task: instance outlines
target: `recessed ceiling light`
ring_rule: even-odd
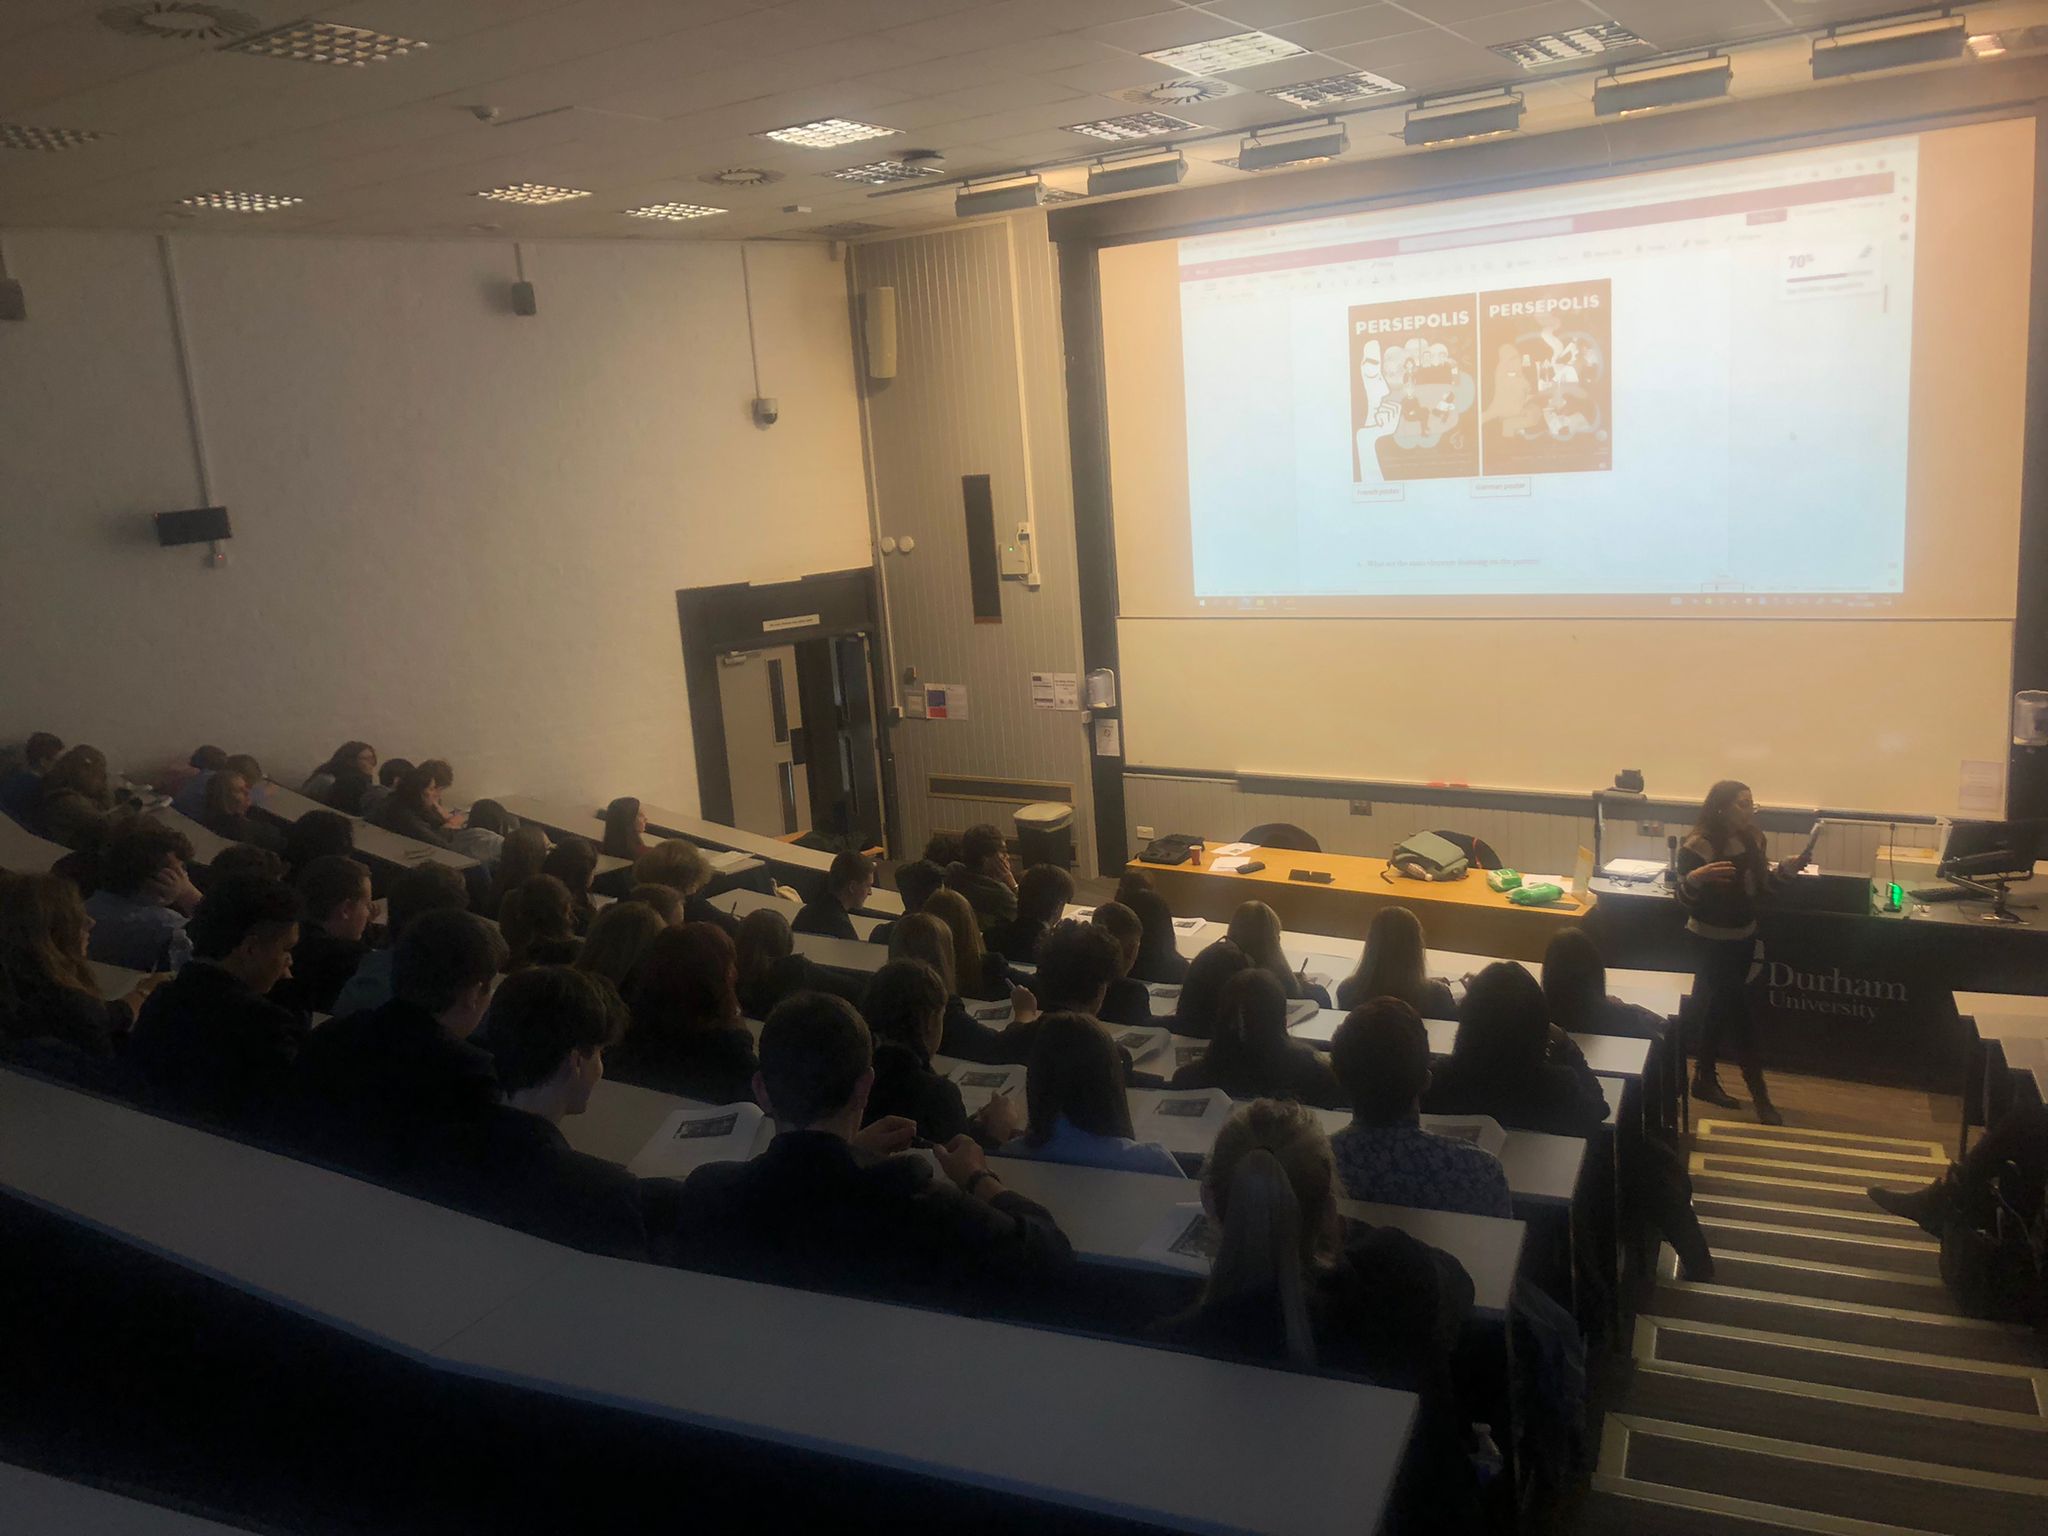
[[[1526,70],[1542,69],[1555,64],[1578,61],[1598,54],[1644,45],[1643,39],[1619,23],[1604,22],[1494,45],[1492,51]]]
[[[1145,139],[1193,129],[1198,125],[1170,114],[1158,112],[1142,112],[1085,123],[1067,125],[1066,130],[1094,138],[1117,142]]]
[[[183,206],[220,211],[229,211],[245,213],[265,213],[301,204],[304,200],[298,197],[274,194],[231,191],[219,191],[193,195],[181,200]]]
[[[663,202],[625,210],[626,216],[679,222],[728,212],[726,209],[684,202]]]
[[[474,195],[488,200],[527,205],[546,205],[591,196],[591,192],[545,184],[520,183],[478,192]]]
[[[147,0],[143,3],[114,6],[97,13],[103,26],[128,35],[175,41],[214,40],[253,33],[262,25],[255,16],[230,8],[188,0]]]
[[[4,123],[0,123],[0,148],[19,150],[54,152],[96,141],[101,135],[91,131],[63,128],[50,128]]]
[[[802,147],[827,148],[895,134],[901,130],[837,118],[827,118],[762,132],[755,136]]]
[[[917,181],[943,175],[943,161],[937,166],[892,159],[885,159],[822,173],[833,179],[870,185],[883,186]]]
[[[1404,86],[1371,72],[1361,71],[1268,89],[1263,93],[1304,109],[1312,109],[1328,105],[1405,92]]]
[[[1046,187],[1040,201],[1047,205],[1067,203],[1084,199],[1087,194],[1080,192],[1054,187]]]
[[[1306,48],[1287,40],[1257,30],[1145,53],[1143,56],[1175,71],[1197,76],[1213,75],[1306,53]]]
[[[730,167],[700,175],[699,180],[707,184],[734,187],[757,187],[773,184],[783,179],[784,173],[771,169],[759,167]]]
[[[1185,78],[1162,82],[1155,85],[1123,89],[1111,93],[1114,98],[1143,106],[1185,106],[1198,104],[1240,93],[1241,88],[1221,79]]]
[[[226,45],[222,50],[310,63],[356,67],[395,58],[430,46],[425,42],[338,23],[310,20],[290,24]]]
[[[1966,41],[1969,50],[1975,58],[1994,57],[2004,54],[2007,50],[2003,36],[1997,33],[1971,34]]]

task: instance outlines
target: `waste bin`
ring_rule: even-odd
[[[1054,802],[1039,802],[1020,807],[1014,816],[1022,865],[1050,864],[1071,869],[1073,862],[1073,808],[1069,804]]]

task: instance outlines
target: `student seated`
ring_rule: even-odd
[[[1420,1396],[1419,1414],[1384,1529],[1401,1532],[1472,1532],[1483,1528],[1478,1493],[1453,1383],[1451,1358],[1475,1297],[1470,1279],[1454,1259],[1394,1228],[1345,1228],[1338,1213],[1331,1146],[1314,1115],[1300,1104],[1263,1100],[1238,1108],[1220,1131],[1202,1176],[1202,1207],[1221,1230],[1218,1249],[1198,1304],[1154,1330],[1161,1340],[1226,1359],[1346,1374]]]
[[[875,879],[874,861],[860,852],[847,851],[835,855],[828,871],[823,889],[800,909],[789,925],[794,932],[827,936],[851,940],[859,938],[850,916],[862,908],[872,895]]]
[[[1271,974],[1291,999],[1313,999],[1320,1008],[1330,1008],[1330,996],[1321,986],[1310,982],[1288,964],[1282,946],[1282,927],[1277,913],[1263,901],[1251,900],[1240,905],[1227,928],[1226,936],[1242,950],[1251,964]]]
[[[1135,1141],[1125,1082],[1125,1068],[1116,1045],[1102,1023],[1084,1014],[1060,1011],[1037,1020],[1026,1090],[1028,1129],[1003,1149],[1007,1154],[1066,1164],[1181,1176],[1180,1165],[1160,1143]]]
[[[961,859],[962,835],[955,832],[939,830],[931,833],[920,856],[921,861],[931,863],[944,870]]]
[[[1351,1103],[1331,1072],[1311,1047],[1288,1037],[1287,998],[1267,972],[1248,968],[1231,979],[1224,988],[1217,1027],[1204,1054],[1176,1071],[1169,1085],[1174,1089],[1220,1088],[1233,1099],[1294,1099],[1316,1108],[1347,1109]]]
[[[895,922],[889,952],[891,962],[909,960],[925,963],[937,974],[948,991],[940,1053],[961,1060],[987,1064],[1010,1062],[1003,1040],[1004,1031],[972,1016],[957,989],[952,933],[945,923],[929,913],[914,912]]]
[[[443,865],[424,864],[405,870],[392,881],[386,897],[385,942],[367,953],[336,997],[331,1011],[337,1017],[379,1007],[390,999],[395,946],[415,919],[432,910],[466,910],[467,892],[460,875]]]
[[[205,827],[233,843],[244,844],[282,855],[284,837],[274,825],[254,818],[250,813],[253,785],[246,775],[237,769],[225,768],[208,775],[202,811],[198,819]]]
[[[1958,1219],[1981,1231],[1993,1225],[2001,1200],[2021,1213],[2039,1213],[2048,1183],[2048,1109],[2039,1104],[2015,1104],[1940,1178],[1918,1189],[1900,1190],[1881,1185],[1868,1188],[1867,1197],[1886,1212],[1912,1222],[1934,1237],[1946,1239],[1951,1222]]]
[[[377,771],[378,759],[374,748],[367,742],[352,741],[344,743],[303,782],[301,794],[333,807],[332,793],[344,776],[357,776],[366,783]]]
[[[213,884],[221,880],[238,876],[253,876],[272,881],[288,881],[289,869],[281,855],[271,849],[247,843],[234,843],[220,850],[204,869],[205,881],[204,890],[210,890]]]
[[[106,758],[97,748],[81,744],[66,750],[45,772],[40,782],[40,794],[31,830],[74,851],[96,851],[121,813],[116,810]]]
[[[1143,941],[1143,928],[1135,913],[1118,903],[1107,903],[1096,908],[1091,918],[1092,924],[1108,935],[1117,948],[1117,968],[1097,1015],[1107,1023],[1124,1027],[1150,1027],[1154,1024],[1150,996],[1144,984],[1132,978],[1131,973]]]
[[[763,1021],[783,999],[800,991],[823,991],[858,1002],[865,979],[846,978],[817,965],[794,951],[794,939],[789,922],[774,908],[760,908],[741,919],[736,945],[736,977],[735,990],[744,1017]]]
[[[406,776],[414,771],[415,766],[409,759],[391,758],[384,761],[377,770],[376,782],[362,789],[358,806],[352,813],[367,819],[372,819],[377,811]],[[338,809],[348,809],[338,805]]]
[[[431,764],[422,764],[405,772],[367,815],[372,825],[437,848],[452,849],[450,818],[440,807],[441,790]]]
[[[546,836],[541,828],[528,824],[518,827],[506,835],[492,880],[483,901],[484,915],[496,920],[509,892],[542,873],[549,846]]]
[[[0,1040],[15,1043],[37,1040],[57,1040],[92,1058],[112,1057],[117,1042],[126,1037],[147,999],[169,975],[149,975],[122,999],[103,1001],[87,959],[93,921],[69,880],[48,873],[0,874]]]
[[[461,910],[441,909],[424,912],[408,924],[394,954],[391,999],[376,1009],[328,1021],[307,1042],[272,1120],[277,1138],[319,1161],[398,1187],[415,1187],[474,1139],[498,1099],[491,1058],[471,1040],[485,1014],[504,951],[502,940],[480,919]]]
[[[650,1257],[639,1180],[616,1164],[573,1150],[559,1127],[566,1117],[583,1113],[604,1073],[604,1053],[621,1022],[619,1003],[609,984],[564,967],[546,965],[509,977],[492,996],[482,1037],[488,1049],[503,1102],[483,1109],[473,1142],[457,1143],[426,1178],[431,1196],[483,1218],[586,1252],[636,1260]]]
[[[180,782],[171,796],[172,810],[204,823],[212,809],[208,798],[218,773],[231,771],[241,776],[250,791],[251,803],[261,803],[265,774],[260,763],[251,753],[222,754],[218,748],[202,747],[192,755],[191,766],[198,771]]]
[[[173,980],[157,989],[140,1011],[128,1056],[147,1101],[170,1112],[233,1130],[254,1128],[279,1094],[308,1033],[305,1019],[270,1000],[268,993],[289,974],[302,907],[298,894],[282,882],[241,875],[214,884],[188,926],[194,955]]]
[[[899,866],[895,874],[895,886],[907,914],[921,912],[932,895],[945,886],[945,867],[927,860],[918,860]],[[896,922],[892,920],[878,925],[869,933],[869,941],[887,946],[893,943]]]
[[[41,800],[44,776],[65,750],[62,741],[50,732],[32,733],[21,749],[18,760],[0,777],[0,814],[26,826],[34,820]]]
[[[637,882],[667,885],[682,896],[686,923],[707,923],[719,928],[730,937],[737,934],[738,919],[715,907],[703,893],[714,874],[708,858],[700,848],[684,839],[676,838],[661,842],[635,864],[634,877]]]
[[[1041,946],[1039,966],[1028,989],[1020,988],[1015,998],[1015,1020],[1002,1034],[1000,1060],[1027,1063],[1033,1059],[1042,1015],[1068,1011],[1098,1019],[1118,964],[1118,949],[1108,934],[1091,923],[1067,919],[1056,926]],[[1127,1079],[1131,1065],[1131,1054],[1120,1046],[1115,1046]]]
[[[988,1002],[1009,1001],[1014,983],[1003,956],[984,947],[980,923],[967,898],[956,890],[947,889],[934,893],[922,909],[946,925],[952,937],[956,982],[961,996],[971,1001]]]
[[[618,1080],[714,1105],[749,1101],[757,1063],[753,1039],[744,1024],[736,994],[736,950],[724,930],[707,924],[689,923],[661,932],[648,949],[637,984],[628,1000],[632,1020],[612,1056],[612,1073]]]
[[[1456,1017],[1456,1002],[1447,983],[1428,975],[1425,934],[1418,918],[1407,907],[1393,906],[1378,910],[1369,926],[1359,963],[1354,972],[1337,986],[1336,1007],[1349,1011],[1381,996],[1402,1000],[1424,1018],[1450,1019]]]
[[[1510,1187],[1500,1159],[1474,1144],[1426,1132],[1420,1125],[1421,1101],[1431,1079],[1428,1035],[1419,1014],[1408,1004],[1395,998],[1377,998],[1352,1010],[1337,1029],[1332,1046],[1333,1067],[1353,1106],[1353,1121],[1331,1139],[1344,1190],[1352,1200],[1506,1218],[1512,1214]]]
[[[1144,938],[1131,974],[1141,982],[1172,985],[1181,983],[1187,975],[1190,963],[1179,951],[1173,915],[1167,904],[1151,887],[1145,876],[1137,872],[1127,872],[1117,887],[1115,901],[1136,913],[1144,930]]]
[[[887,1118],[861,1126],[874,1078],[870,1035],[856,1010],[842,999],[804,993],[780,1004],[764,1026],[754,1092],[776,1122],[778,1135],[752,1162],[710,1164],[694,1171],[678,1191],[672,1259],[687,1266],[758,1281],[963,1311],[1021,1301],[1060,1277],[1071,1257],[1071,1247],[1047,1211],[1005,1187],[971,1137],[962,1135],[931,1151],[943,1177],[921,1158],[890,1156],[908,1146],[916,1130],[908,1119]]]
[[[1547,945],[1541,968],[1541,984],[1552,1024],[1569,1034],[1586,1033],[1662,1041],[1668,1032],[1669,1022],[1648,1009],[1608,995],[1604,962],[1596,945],[1583,929],[1571,927],[1559,931]]]
[[[648,823],[640,799],[628,796],[617,798],[610,802],[603,815],[604,827],[602,850],[604,854],[625,859],[629,865],[634,864],[652,849],[645,839]]]
[[[993,925],[988,932],[988,946],[1013,964],[1036,964],[1038,948],[1053,925],[1064,919],[1066,906],[1073,900],[1075,886],[1070,872],[1056,865],[1042,864],[1029,866],[1018,881],[1016,918]]]
[[[1006,1094],[996,1093],[974,1117],[967,1115],[958,1086],[932,1069],[931,1060],[943,1039],[948,993],[939,973],[921,960],[892,960],[871,978],[860,1008],[873,1036],[875,1081],[868,1100],[865,1122],[895,1115],[915,1122],[919,1137],[942,1144],[965,1132],[986,1146],[999,1145],[1022,1131],[1022,1108]]]
[[[1486,1114],[1506,1127],[1567,1136],[1587,1137],[1608,1118],[1608,1106],[1598,1082],[1575,1043],[1549,1022],[1540,983],[1522,966],[1512,962],[1497,962],[1484,968],[1467,986],[1451,1056],[1436,1074],[1422,1105],[1429,1114]]]
[[[507,973],[513,973],[532,965],[574,963],[581,948],[575,932],[572,899],[568,888],[553,875],[543,874],[529,879],[509,894],[497,918],[507,946]]]
[[[505,836],[519,824],[497,800],[485,798],[474,802],[463,816],[462,823],[449,831],[450,841],[458,853],[476,860],[488,871],[494,871],[502,856]]]
[[[666,926],[679,926],[686,921],[683,897],[671,887],[650,883],[634,884],[622,900],[646,906],[656,912]]]
[[[91,960],[146,972],[180,969],[192,953],[186,927],[202,896],[186,872],[193,853],[189,840],[174,828],[151,821],[139,820],[123,823],[108,839],[98,863],[99,888],[84,904],[92,929],[86,957]]]
[[[575,935],[586,934],[597,910],[591,894],[597,865],[597,850],[588,839],[565,835],[550,851],[543,862],[543,873],[560,881],[568,892]]]
[[[574,968],[584,974],[600,977],[609,982],[621,998],[631,995],[652,942],[668,925],[652,907],[638,901],[622,900],[598,913],[574,963]]]
[[[326,856],[309,862],[295,883],[304,905],[300,939],[293,952],[291,975],[274,990],[273,997],[283,1007],[310,1014],[331,1014],[337,999],[371,949],[365,938],[373,906],[370,871],[363,865],[346,857]]]
[[[1016,880],[1008,857],[1007,846],[1000,830],[991,824],[976,824],[961,834],[958,858],[947,868],[947,886],[967,897],[982,928],[987,929],[1013,920],[1018,914]]]
[[[1200,1040],[1212,1039],[1217,1026],[1225,988],[1234,977],[1251,968],[1251,963],[1239,947],[1227,939],[1219,939],[1206,946],[1189,965],[1176,1002],[1171,1027],[1173,1034]]]
[[[339,812],[328,810],[308,811],[284,830],[282,853],[287,866],[294,878],[316,859],[328,857],[352,857],[355,852],[353,822]]]

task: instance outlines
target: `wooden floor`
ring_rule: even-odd
[[[1957,1096],[1774,1072],[1768,1079],[1773,1100],[1790,1126],[1938,1141],[1954,1152],[1960,1128],[1962,1100]],[[1748,1094],[1737,1073],[1724,1068],[1721,1077],[1724,1086],[1745,1105],[1742,1111],[1718,1111],[1694,1102],[1695,1113],[1746,1119]]]

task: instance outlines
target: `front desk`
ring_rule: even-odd
[[[1856,914],[1766,907],[1761,915],[1750,985],[1767,1068],[1960,1093],[1968,1075],[1972,1040],[1952,1001],[1956,989],[2019,992],[2048,991],[2048,907],[2015,907],[2022,921],[1998,925],[1983,920],[1989,902],[1919,904],[1908,897],[1905,912]],[[1662,880],[1648,886],[1599,878],[1592,883],[1598,902],[1586,921],[1612,966],[1690,970],[1693,939],[1684,931],[1685,913]]]

